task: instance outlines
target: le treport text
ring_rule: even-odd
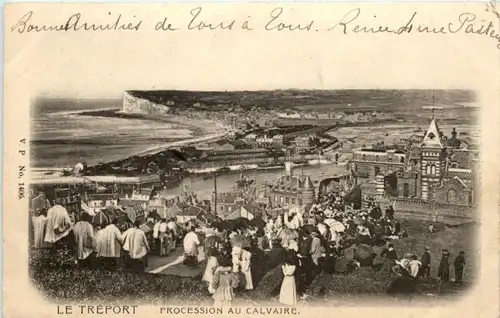
[[[299,311],[295,308],[257,308],[253,307],[245,308],[241,308],[237,307],[233,308],[197,307],[159,307],[159,313],[167,315],[200,314],[200,315],[213,314],[235,314],[258,315],[274,314],[287,315],[297,315]],[[89,315],[118,315],[137,314],[138,305],[57,305],[57,314],[62,315],[80,314]]]

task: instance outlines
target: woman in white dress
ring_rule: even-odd
[[[243,249],[241,255],[241,272],[243,277],[242,281],[244,284],[244,288],[247,290],[251,290],[253,289],[253,285],[251,269],[251,256],[252,256],[251,252],[247,251],[248,250]]]
[[[218,258],[218,254],[219,253],[215,252],[208,257],[208,259],[205,271],[202,279],[206,282],[208,286],[208,290],[210,294],[214,294],[215,290],[213,284],[213,280],[216,268],[219,266],[217,256]]]
[[[296,284],[294,275],[296,267],[293,263],[294,263],[292,257],[288,257],[284,265],[282,265],[282,269],[284,274],[284,278],[282,283],[280,292],[279,301],[282,304],[290,306],[296,306],[297,302],[297,297]]]

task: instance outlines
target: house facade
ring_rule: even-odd
[[[273,207],[290,207],[307,205],[313,203],[315,192],[314,185],[310,177],[306,175],[294,175],[291,169],[291,163],[287,162],[286,165],[286,171],[272,186],[269,192],[269,201]]]
[[[400,150],[379,150],[363,149],[354,151],[351,166],[353,178],[357,184],[363,184],[370,196],[376,195],[379,199],[383,197],[397,199],[401,206],[405,202],[420,205],[430,204],[434,207],[439,206],[451,211],[456,207],[470,208],[475,206],[475,171],[479,153],[475,151],[463,148],[463,143],[457,139],[457,133],[455,128],[449,138],[443,134],[433,118],[422,138],[415,138],[407,139],[406,148],[404,152]]]

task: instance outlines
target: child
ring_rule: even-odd
[[[282,304],[291,306],[295,306],[297,303],[297,297],[296,284],[294,275],[296,267],[294,264],[294,261],[290,254],[288,254],[284,265],[282,265],[282,268],[284,276],[280,292],[279,301]]]
[[[233,289],[238,286],[238,280],[236,276],[232,271],[232,262],[230,258],[222,257],[224,258],[220,258],[220,265],[215,271],[212,284],[215,291],[213,296],[214,302],[214,307],[230,307],[231,303],[234,298],[234,294]]]
[[[210,294],[214,294],[215,290],[213,286],[214,274],[218,266],[218,258],[219,254],[217,251],[213,251],[215,252],[212,252],[208,259],[205,271],[203,277],[203,281],[205,281],[208,285],[208,290]]]

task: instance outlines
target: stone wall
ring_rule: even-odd
[[[157,104],[146,99],[140,98],[134,96],[128,92],[125,92],[124,95],[122,111],[123,113],[132,114],[137,114],[155,116],[162,115],[166,115],[170,112],[170,107],[163,105]]]
[[[436,201],[439,203],[453,203],[457,205],[464,206],[468,206],[473,203],[472,198],[473,200],[472,189],[468,188],[465,188],[461,185],[455,180],[451,180],[450,182],[446,183],[443,187],[436,189]]]
[[[396,218],[422,220],[432,222],[439,222],[451,225],[457,225],[477,221],[477,209],[474,207],[468,207],[449,204],[433,203],[433,202],[417,199],[396,199],[394,203],[396,212]]]

